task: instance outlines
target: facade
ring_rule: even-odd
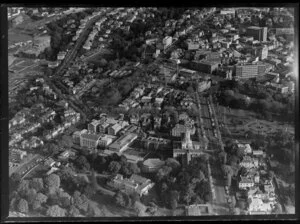
[[[247,28],[246,35],[251,36],[256,40],[266,42],[267,40],[267,36],[268,28],[266,27],[259,27],[255,26],[251,26]]]
[[[87,134],[81,134],[80,139],[80,145],[81,147],[96,148],[98,144],[101,137],[101,135],[97,134],[91,134],[85,133]]]
[[[80,144],[80,138],[81,134],[83,134],[89,132],[85,129],[81,130],[83,131],[75,131],[72,136],[74,144],[75,143],[76,144]]]
[[[261,65],[259,64],[257,65],[253,64],[249,64],[247,65],[237,65],[235,66],[235,70],[236,78],[239,79],[246,79],[258,77],[263,75],[266,69],[265,65]]]
[[[239,188],[241,189],[252,188],[254,185],[254,181],[251,179],[245,177],[241,177],[241,179],[239,183]]]
[[[249,156],[244,156],[243,160],[241,161],[239,165],[242,167],[244,167],[248,169],[255,167],[258,167],[258,159],[256,158],[252,158]]]
[[[212,72],[218,68],[219,63],[215,61],[202,60],[200,61],[192,61],[190,64],[191,68],[200,72],[211,74]]]
[[[110,145],[116,138],[115,136],[109,135],[104,135],[99,139],[98,144],[99,146],[103,146],[104,147]]]

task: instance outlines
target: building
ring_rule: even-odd
[[[38,57],[46,48],[50,47],[50,43],[51,37],[47,35],[43,35],[45,36],[38,36],[34,38],[32,43],[31,45],[27,45],[21,49],[20,48],[20,53],[22,53],[26,55],[33,55],[36,57]]]
[[[252,153],[252,149],[250,145],[251,144],[244,144],[238,143],[237,146],[238,148],[243,150],[244,152],[244,154],[248,154],[248,155]]]
[[[241,189],[252,188],[254,185],[254,181],[251,179],[246,177],[242,177],[241,175],[241,179],[239,183],[239,188]]]
[[[102,122],[98,120],[93,120],[92,122],[88,124],[88,131],[92,133],[99,133],[99,126]]]
[[[198,91],[201,92],[202,92],[209,89],[211,86],[211,80],[203,80],[200,82],[198,82]]]
[[[168,48],[172,43],[172,37],[170,36],[167,36],[164,38],[163,39],[162,43],[163,42],[164,49]]]
[[[165,162],[159,159],[154,158],[152,159],[148,159],[143,162],[142,167],[142,171],[146,173],[150,173],[158,171],[165,163]]]
[[[101,135],[99,134],[93,134],[85,133],[80,135],[80,145],[81,147],[96,148],[98,145],[99,141],[101,137]]]
[[[193,135],[194,135],[196,130],[194,126],[192,125],[188,125],[176,124],[176,125],[172,130],[171,132],[172,136],[179,137],[186,132],[187,129],[190,129],[190,134]]]
[[[75,151],[71,150],[65,150],[65,151],[61,153],[58,157],[58,159],[63,160],[67,159],[71,157],[74,157],[76,155]]]
[[[80,144],[80,137],[83,133],[84,134],[88,132],[87,129],[84,129],[80,131],[75,131],[72,136],[73,140],[73,143],[78,144]]]
[[[123,178],[123,176],[119,174],[117,174],[109,183],[108,181],[108,185],[117,189],[123,190],[124,191],[129,194],[137,193],[138,194],[141,196],[143,195],[147,195],[149,190],[150,189],[154,186],[154,182],[153,184],[150,179],[145,178],[138,175],[133,174],[130,178]]]
[[[18,163],[23,160],[26,155],[27,157],[27,152],[19,149],[10,149],[9,152],[9,160],[14,162],[14,161]]]
[[[212,209],[210,204],[191,204],[193,205],[185,206],[185,215],[188,216],[193,216],[210,215],[212,213]]]
[[[264,75],[264,74],[266,70],[266,66],[262,64],[247,64],[243,65],[242,64],[238,65],[235,65],[234,70],[235,68],[235,75],[237,79],[243,79],[256,78],[256,77]]]
[[[290,34],[288,35],[294,34],[294,28],[278,28],[274,29],[276,30],[276,35],[282,35],[285,34],[283,35]]]
[[[255,167],[258,167],[258,160],[257,158],[253,158],[249,156],[244,156],[243,160],[241,161],[239,165],[242,167],[244,167],[248,169]]]
[[[197,71],[205,73],[212,74],[212,72],[218,68],[219,63],[216,61],[209,60],[205,60],[197,61],[195,60],[190,63],[191,68]]]
[[[108,128],[108,134],[111,135],[117,135],[119,132],[120,131],[124,128],[129,125],[128,122],[124,121],[121,121],[113,125]]]
[[[268,50],[269,50],[267,46],[266,45],[264,46],[260,48],[259,47],[258,53],[258,57],[259,55],[260,60],[266,59],[268,56]]]
[[[98,143],[99,146],[105,147],[111,144],[116,138],[115,136],[109,135],[102,135]]]
[[[120,152],[121,152],[125,151],[130,144],[138,137],[138,135],[134,133],[129,133],[124,135],[119,138],[109,146],[109,149],[113,151]]]
[[[274,202],[265,202],[260,198],[256,198],[252,197],[247,201],[249,201],[249,205],[248,210],[250,215],[257,214],[270,214],[272,212],[274,204]]]
[[[190,138],[190,132],[191,132],[188,128],[185,133],[184,139],[182,140],[181,145],[176,145],[176,143],[174,144],[173,151],[173,158],[180,159],[183,165],[184,166],[188,165],[192,158],[194,157],[198,157],[203,153],[200,151],[206,147],[204,143],[203,145],[202,142],[193,142]]]
[[[246,33],[247,36],[251,36],[256,40],[264,42],[268,41],[267,40],[267,36],[268,28],[266,27],[259,27],[255,26],[251,26],[247,28]]]

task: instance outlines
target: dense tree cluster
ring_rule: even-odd
[[[237,109],[242,109],[251,110],[259,113],[263,115],[267,119],[272,119],[272,115],[280,115],[281,118],[288,121],[294,121],[295,114],[294,113],[294,107],[295,101],[293,95],[285,95],[281,94],[270,88],[258,85],[251,81],[241,84],[236,81],[226,81],[221,82],[218,98],[218,102],[222,105]]]
[[[160,169],[156,175],[157,190],[162,202],[165,202],[165,205],[173,209],[177,207],[179,203],[187,205],[194,203],[205,203],[211,201],[211,196],[210,185],[208,180],[208,176],[207,163],[208,157],[203,156],[198,158],[193,158],[187,168],[181,171],[180,170],[180,164],[176,160],[172,159],[168,159],[165,166]]]

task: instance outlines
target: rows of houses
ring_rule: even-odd
[[[247,191],[248,211],[250,215],[257,214],[270,214],[273,210],[276,203],[278,203],[277,198],[275,194],[275,189],[273,184],[273,180],[266,174],[268,168],[265,159],[265,152],[259,149],[254,151],[249,144],[244,144],[238,143],[238,147],[243,149],[245,154],[242,161],[239,163],[240,167],[244,167],[247,172],[240,176],[240,179],[238,185],[239,189],[245,190]]]

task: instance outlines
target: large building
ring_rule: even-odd
[[[218,68],[219,63],[216,61],[209,60],[205,60],[197,61],[195,60],[190,63],[191,68],[197,71],[210,74],[215,70]]]
[[[143,162],[142,167],[142,171],[146,173],[149,173],[158,171],[165,163],[165,162],[159,159],[155,158],[151,159],[148,159]]]
[[[235,68],[235,75],[237,79],[243,79],[256,78],[256,77],[264,75],[264,74],[266,70],[266,66],[262,64],[247,64],[243,65],[237,65],[233,68]]]
[[[138,137],[138,135],[134,133],[130,133],[122,136],[110,145],[109,148],[110,150],[118,152],[122,152],[126,150],[129,145]]]
[[[267,41],[267,36],[268,28],[266,27],[259,27],[255,26],[251,26],[247,28],[246,34],[247,36],[251,36],[255,39],[253,40],[263,41],[263,42]]]
[[[176,146],[176,144],[174,144],[173,154],[173,158],[180,159],[183,165],[184,166],[188,165],[192,158],[195,157],[199,157],[202,153],[203,148],[204,150],[204,144],[200,144],[200,142],[196,142],[192,141],[190,137],[191,132],[188,128],[185,132],[185,134],[184,138],[181,143],[181,145]]]
[[[154,186],[154,182],[153,184],[150,179],[145,178],[134,174],[129,178],[123,178],[123,176],[119,174],[117,174],[109,183],[108,181],[108,185],[117,189],[123,190],[124,191],[129,194],[138,193],[140,196],[148,194],[149,189],[150,189]]]
[[[99,141],[101,137],[101,135],[99,134],[91,134],[85,133],[80,135],[80,145],[81,147],[96,148],[98,145]]]

